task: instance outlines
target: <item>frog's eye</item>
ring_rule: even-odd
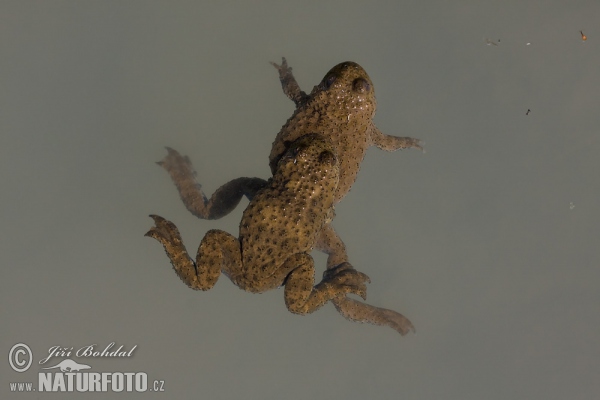
[[[355,92],[362,93],[368,93],[371,89],[371,85],[365,79],[361,78],[358,78],[353,81],[353,89]]]
[[[322,151],[324,152],[320,153],[318,159],[321,164],[325,164],[334,165],[336,162],[336,158],[334,154],[330,151]]]
[[[323,83],[324,85],[324,89],[329,89],[334,82],[336,81],[337,77],[335,74],[330,74],[326,79],[325,78]]]
[[[281,162],[283,163],[288,162],[291,160],[294,164],[296,163],[298,154],[300,150],[297,146],[292,146],[283,154],[278,163]]]

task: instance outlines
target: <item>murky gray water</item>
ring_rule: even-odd
[[[557,1],[530,5],[515,1],[489,4],[432,2],[401,5],[338,2],[286,5],[275,2],[254,5],[152,4],[145,2],[6,2],[1,5],[0,53],[1,209],[0,349],[5,355],[16,342],[28,344],[34,355],[32,368],[20,375],[1,362],[0,398],[33,398],[37,395],[10,394],[9,382],[37,382],[40,367],[54,365],[64,356],[39,365],[53,345],[76,349],[95,343],[100,350],[112,342],[134,350],[132,358],[71,358],[97,371],[145,371],[150,380],[164,380],[166,393],[145,393],[147,398],[304,398],[505,399],[589,399],[599,394],[600,267],[599,230],[599,33],[596,29],[600,7],[595,1],[570,5]],[[200,221],[186,211],[166,173],[153,163],[163,157],[165,144],[190,156],[208,193],[235,176],[269,176],[268,156],[273,138],[293,109],[269,63],[285,55],[303,89],[309,91],[333,65],[348,59],[362,64],[373,80],[378,97],[377,127],[390,134],[424,139],[427,153],[369,151],[354,188],[336,210],[335,227],[346,243],[352,263],[371,277],[368,302],[400,311],[414,322],[418,334],[401,337],[391,329],[351,323],[338,316],[331,304],[305,318],[287,312],[281,290],[259,295],[245,294],[223,277],[211,292],[191,292],[176,278],[160,245],[143,235],[151,225],[150,212],[176,222],[191,253],[207,230],[217,228],[236,234],[244,204],[222,221]],[[108,398],[103,394],[85,394],[86,398]],[[325,257],[314,255],[323,268]]]

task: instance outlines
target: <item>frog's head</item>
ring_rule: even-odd
[[[359,112],[367,114],[371,117],[375,112],[376,106],[376,102],[373,83],[367,73],[358,63],[347,61],[334,66],[324,77],[320,84],[315,87],[312,94],[320,96],[326,95],[330,103],[339,105],[348,112]]]
[[[330,140],[324,136],[319,134],[307,134],[290,143],[286,152],[279,161],[277,169],[283,172],[291,170],[298,171],[306,170],[323,173],[331,176],[339,174],[339,164],[337,154]]]

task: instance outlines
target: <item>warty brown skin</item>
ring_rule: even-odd
[[[420,140],[409,137],[398,137],[383,134],[372,122],[376,109],[376,102],[373,84],[366,72],[359,64],[349,61],[338,64],[331,69],[309,95],[301,91],[284,57],[281,65],[273,64],[279,71],[280,79],[284,93],[296,104],[296,110],[276,136],[269,159],[272,171],[289,144],[307,132],[314,132],[324,135],[331,140],[340,159],[340,182],[336,191],[334,203],[338,203],[350,190],[356,178],[367,149],[372,146],[388,151],[410,148],[422,149]]]
[[[333,210],[333,195],[339,180],[339,162],[330,142],[319,135],[306,135],[294,142],[279,161],[273,177],[253,198],[244,212],[240,225],[239,240],[224,231],[212,230],[207,233],[200,244],[195,261],[188,255],[175,224],[153,214],[155,224],[146,235],[158,240],[164,247],[178,276],[192,289],[208,290],[213,287],[222,272],[242,290],[259,293],[285,285],[284,296],[287,307],[291,312],[302,314],[311,313],[330,300],[351,293],[365,297],[368,277],[345,264],[331,271],[318,285],[314,286],[315,269],[312,258],[309,254],[316,242],[320,231],[331,217]]]
[[[285,152],[290,143],[303,135],[315,133],[326,136],[331,142],[340,161],[340,181],[334,196],[334,204],[338,203],[349,191],[356,178],[366,151],[371,145],[387,151],[411,148],[422,149],[420,140],[408,137],[399,137],[382,134],[372,121],[376,108],[373,84],[364,69],[354,62],[340,63],[331,69],[309,95],[301,90],[292,73],[284,57],[281,65],[271,63],[277,68],[284,93],[297,105],[295,111],[276,136],[269,158],[270,167],[274,174],[278,160]],[[250,200],[255,192],[267,182],[259,178],[241,177],[228,182],[215,191],[211,197],[207,198],[196,179],[197,174],[187,156],[182,156],[176,151],[167,147],[168,155],[158,163],[169,173],[177,188],[184,204],[191,213],[202,219],[218,219],[230,213],[237,205],[244,195]]]
[[[407,148],[421,148],[419,140],[408,137],[397,137],[382,134],[372,122],[376,107],[373,85],[367,74],[358,64],[351,62],[341,63],[331,69],[309,95],[301,90],[284,58],[281,65],[271,63],[278,69],[283,91],[296,105],[296,109],[277,135],[270,156],[270,165],[274,174],[279,160],[293,141],[314,131],[326,136],[331,142],[340,161],[339,182],[334,191],[333,204],[337,203],[347,194],[355,180],[367,148],[374,145],[384,150],[391,151]],[[235,179],[223,185],[208,200],[196,179],[196,172],[187,156],[182,156],[175,150],[168,148],[168,154],[159,164],[169,172],[187,209],[199,218],[208,219],[218,219],[232,211],[244,195],[251,201],[258,191],[267,184],[264,179],[243,177]],[[403,334],[415,329],[409,321],[394,311],[374,307],[339,295],[332,301],[340,313],[352,320],[390,326]],[[344,265],[350,266],[344,244],[329,223],[333,217],[333,211],[331,217],[318,233],[315,247],[329,255],[326,268],[333,270]]]
[[[333,202],[335,190],[339,181],[339,163],[330,141],[319,135],[306,135],[293,142],[279,161],[273,177],[253,197],[243,214],[238,239],[223,231],[210,230],[202,240],[194,260],[189,256],[176,226],[158,215],[151,215],[155,224],[146,234],[162,244],[177,275],[192,289],[207,290],[215,285],[221,273],[225,274],[235,285],[247,291],[258,293],[284,286],[284,300],[289,311],[299,314],[306,314],[315,311],[327,302],[332,301],[339,312],[349,320],[390,326],[402,334],[414,329],[410,321],[397,312],[372,306],[346,297],[348,293],[366,298],[366,283],[370,281],[368,276],[355,270],[349,263],[336,259],[338,252],[330,259],[339,264],[329,266],[319,284],[314,285],[315,267],[309,252],[317,245],[325,240],[334,244],[333,249],[344,245],[339,238],[325,238],[331,232],[327,226],[333,215]]]

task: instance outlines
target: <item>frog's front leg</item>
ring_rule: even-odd
[[[408,319],[398,312],[391,310],[377,307],[343,296],[339,296],[332,300],[332,302],[339,313],[351,321],[368,323],[381,326],[388,326],[395,330],[403,336],[411,331],[415,332],[414,326]]]
[[[402,149],[413,148],[419,149],[423,151],[423,142],[418,139],[410,137],[400,137],[383,134],[373,123],[370,129],[369,136],[371,143],[380,149],[387,151],[394,151]]]
[[[288,66],[286,59],[282,56],[282,62],[281,66],[271,61],[271,64],[277,69],[279,73],[279,77],[282,87],[284,94],[293,101],[296,105],[298,107],[304,103],[309,97],[305,92],[301,90],[295,78],[292,73],[292,68]]]
[[[338,296],[352,293],[360,296],[364,298],[366,295],[366,286],[364,282],[369,280],[367,276],[351,268],[343,268],[338,271],[329,275],[327,279],[322,279],[324,280],[314,287],[314,277],[315,273],[314,264],[312,257],[305,253],[300,253],[288,258],[280,269],[282,271],[286,271],[291,269],[284,282],[285,286],[284,292],[285,302],[289,311],[299,314],[305,314],[313,312],[322,306],[328,301]]]
[[[266,181],[259,178],[253,178],[243,177],[235,179],[223,185],[212,195],[210,199],[207,199],[202,190],[200,185],[195,178],[197,174],[187,156],[182,156],[175,150],[167,147],[168,155],[161,161],[157,163],[169,173],[179,192],[181,199],[188,210],[194,215],[203,219],[218,219],[230,213],[239,203],[242,197],[245,196],[251,200],[258,190],[266,185]]]
[[[214,286],[222,272],[234,282],[241,269],[241,254],[239,241],[231,235],[223,231],[211,230],[203,238],[197,252],[196,262],[192,260],[182,242],[180,234],[176,226],[171,222],[157,215],[149,215],[154,219],[155,225],[145,235],[158,240],[163,246],[175,271],[182,281],[194,290],[208,290]]]

